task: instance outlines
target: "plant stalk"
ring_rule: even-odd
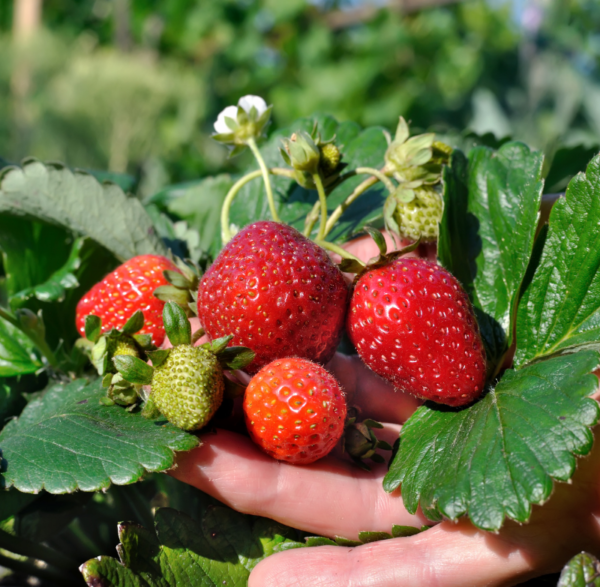
[[[327,241],[316,239],[315,243],[325,249],[335,253],[339,255],[345,259],[350,259],[356,261],[362,265],[365,265],[361,260],[344,249],[338,245]]]
[[[326,232],[327,218],[327,198],[321,177],[318,172],[312,176],[318,192],[320,204],[320,226],[319,231],[317,236],[317,240],[323,240],[325,236]]]
[[[232,202],[242,187],[252,180],[262,175],[262,170],[255,170],[242,177],[231,187],[224,200],[221,211],[221,228],[223,245],[229,242],[233,236],[230,230],[229,213]],[[281,168],[273,168],[267,170],[271,175],[282,176],[293,178],[293,171]]]
[[[0,548],[14,553],[23,556],[40,560],[59,569],[69,572],[77,571],[78,563],[64,554],[42,544],[31,541],[21,537],[10,534],[4,530],[0,530]]]
[[[272,219],[276,222],[281,222],[276,210],[272,188],[269,176],[269,171],[259,150],[253,137],[247,140],[247,142],[257,161],[261,170],[269,204]]]

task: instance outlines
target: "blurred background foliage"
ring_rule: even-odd
[[[413,130],[433,129],[447,135],[467,129],[500,137],[510,135],[546,152],[551,157],[563,146],[595,149],[600,140],[600,2],[596,0],[358,0],[218,0],[2,0],[0,10],[0,157],[17,162],[29,154],[44,160],[61,160],[72,166],[131,174],[138,194],[146,198],[169,184],[196,179],[222,170],[236,172],[245,162],[244,158],[227,161],[225,150],[210,139],[212,123],[221,109],[249,93],[263,95],[274,107],[275,128],[314,112],[326,112],[342,120],[394,128],[400,114],[412,122]]]

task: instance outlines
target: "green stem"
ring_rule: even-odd
[[[55,569],[50,566],[46,568],[40,568],[30,561],[17,560],[0,553],[0,565],[19,573],[40,578],[55,584],[67,587],[82,587],[84,582],[81,576],[76,577],[73,571],[77,571],[77,565],[72,570],[73,574],[68,575],[61,571]]]
[[[316,239],[315,243],[325,249],[336,253],[345,259],[350,259],[356,261],[364,266],[364,262],[341,247],[330,242]]]
[[[272,218],[274,222],[281,222],[276,210],[274,198],[269,176],[269,171],[259,150],[254,139],[250,138],[247,143],[254,155],[258,163],[262,173],[266,191]]]
[[[320,212],[320,226],[319,231],[317,236],[317,240],[323,240],[325,236],[326,232],[327,216],[327,198],[323,184],[319,173],[314,173],[312,176],[314,182],[316,186],[319,197],[321,211]]]
[[[307,223],[306,222],[305,228],[303,232],[304,236],[309,238],[314,226],[316,222],[319,217],[319,213],[318,213],[321,203],[318,199],[313,206],[311,210],[306,219]]]
[[[223,245],[231,240],[232,236],[230,229],[229,217],[229,213],[232,202],[242,187],[252,180],[262,175],[262,170],[255,170],[242,177],[231,187],[224,200],[221,211],[221,228]],[[293,171],[281,168],[272,168],[267,171],[273,175],[287,177],[293,179]]]
[[[355,169],[356,175],[367,174],[372,175],[381,181],[386,187],[391,195],[396,191],[396,188],[391,180],[381,171],[374,168],[368,167],[359,167]]]
[[[58,361],[55,355],[44,338],[40,338],[23,328],[18,319],[4,309],[0,307],[0,317],[10,323],[26,335],[31,340],[53,368],[58,369],[59,365]]]
[[[21,537],[10,534],[3,530],[0,530],[0,548],[14,553],[19,555],[28,557],[43,561],[55,567],[70,572],[77,571],[78,563],[62,553],[48,547],[42,544],[25,539]]]

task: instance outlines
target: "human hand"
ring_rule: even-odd
[[[531,577],[559,570],[571,556],[582,550],[596,551],[600,545],[600,528],[597,521],[600,514],[599,473],[600,450],[596,448],[590,456],[582,460],[570,485],[557,485],[554,495],[543,507],[534,506],[530,522],[522,526],[509,521],[497,535],[476,530],[466,518],[456,523],[444,522],[416,536],[387,540],[354,548],[320,547],[287,551],[267,558],[254,569],[249,582],[250,587],[359,586],[384,587],[438,585],[442,587],[515,585]],[[361,471],[343,457],[339,451],[307,467],[296,467],[268,458],[245,436],[227,430],[203,436],[203,446],[181,456],[172,475],[203,490],[239,511],[268,517],[315,534],[356,539],[359,531],[390,531],[393,524],[418,526],[428,523],[420,511],[414,517],[404,510],[399,490],[388,496],[383,490],[381,482],[387,467],[376,464],[370,473]],[[417,400],[397,392],[367,369],[358,358],[337,355],[328,367],[339,379],[346,391],[349,405],[358,405],[362,410],[362,416],[388,422],[378,436],[392,443],[397,437],[400,426],[418,405]],[[377,252],[361,250],[360,257],[373,256]]]

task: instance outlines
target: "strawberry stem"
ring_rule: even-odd
[[[333,212],[329,218],[323,238],[329,234],[341,216],[350,205],[359,197],[379,181],[383,182],[391,195],[396,189],[390,179],[379,170],[367,167],[360,167],[344,175],[341,179],[344,180],[356,175],[367,174],[371,176],[358,185],[354,190]]]
[[[261,170],[269,204],[270,211],[273,221],[277,222],[281,222],[276,210],[272,189],[269,176],[269,172],[262,156],[255,142],[254,138],[249,138],[247,142],[258,163]]]
[[[230,208],[233,200],[243,186],[252,180],[262,175],[262,170],[255,170],[242,177],[231,187],[224,200],[221,212],[221,224],[222,240],[224,245],[228,243],[233,237],[230,229],[229,214]],[[267,170],[270,174],[278,176],[293,177],[293,171],[281,168],[272,168]]]
[[[315,243],[325,249],[340,255],[343,259],[347,259],[351,260],[356,261],[362,265],[365,265],[361,260],[344,249],[338,245],[327,241],[316,239]]]
[[[313,174],[313,180],[315,184],[319,196],[320,206],[320,226],[318,234],[316,239],[320,240],[324,239],[326,233],[327,215],[327,204],[326,195],[322,180],[320,175],[317,171],[317,173]]]

